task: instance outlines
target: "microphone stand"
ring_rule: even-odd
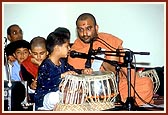
[[[96,54],[100,54],[104,53],[105,55],[112,56],[118,56],[123,57],[123,55],[119,55],[119,53],[125,53],[124,58],[124,64],[128,65],[127,66],[127,77],[128,91],[128,95],[127,99],[125,103],[124,104],[121,100],[120,94],[118,97],[117,101],[120,102],[121,105],[124,105],[119,109],[125,110],[125,109],[130,111],[132,110],[136,110],[141,107],[139,107],[136,105],[135,104],[135,100],[132,96],[131,98],[131,65],[133,58],[133,54],[148,55],[150,54],[147,52],[133,52],[129,50],[129,51],[122,52],[116,51],[117,52],[113,51],[101,51],[101,49],[99,46],[98,50],[93,50],[91,51],[91,55],[89,55],[90,57],[88,58],[93,59],[103,60],[103,61],[108,63],[116,67],[116,79],[118,90],[119,88],[119,75],[120,67],[124,65],[121,64],[121,65],[116,61],[107,60],[100,57],[96,56]],[[108,54],[111,53],[116,53],[116,55],[112,54]],[[118,110],[117,108],[116,110]]]
[[[133,51],[119,52],[117,51],[115,56],[120,56],[121,55],[116,55],[119,53],[125,53],[124,58],[124,64],[128,65],[127,66],[127,77],[128,91],[128,95],[127,99],[125,103],[121,101],[120,93],[116,99],[116,102],[118,102],[123,106],[120,108],[116,109],[116,110],[120,109],[125,110],[125,109],[129,111],[134,110],[138,110],[142,107],[138,107],[135,103],[135,99],[132,97],[131,96],[131,65],[133,58],[133,54],[148,55],[150,54],[147,52],[131,52]],[[110,64],[115,66],[116,72],[116,79],[118,90],[119,92],[119,75],[120,67],[117,61],[112,61],[108,60],[95,56],[95,60],[96,59],[102,60],[109,63]],[[99,50],[96,51],[96,50],[93,52],[99,53],[110,53],[110,51],[101,51],[99,47]],[[114,51],[111,51],[111,53],[115,53]],[[110,55],[113,56],[114,56],[113,54]],[[109,55],[111,54],[109,54],[107,54]]]
[[[120,68],[119,64],[115,64],[116,76],[116,78],[117,88],[119,92],[119,83],[120,79],[119,78],[119,74],[121,67]],[[119,104],[124,105],[124,102],[121,101],[120,91],[119,93],[116,97],[115,103]]]
[[[85,68],[91,68],[91,60],[92,50],[93,44],[93,40],[91,40],[90,45],[88,52],[88,56],[86,61],[85,64]]]
[[[12,91],[11,93],[12,84],[11,79],[10,70],[7,57],[6,52],[4,49],[4,51],[5,65],[7,77],[8,79],[8,86],[7,91],[8,89],[7,93],[8,91],[7,95],[8,103],[8,111],[11,111],[11,95]],[[4,42],[5,45],[5,49],[7,47],[7,39],[5,36],[5,44]]]
[[[116,73],[116,77],[117,89],[119,92],[119,74],[121,67],[120,68],[121,64],[120,66],[117,61],[114,61],[108,60],[95,56],[95,58],[93,59],[103,60],[103,61],[108,63],[114,66],[115,66]],[[101,47],[100,46],[97,50],[93,50],[92,52],[94,56],[95,55],[99,53],[102,54],[100,53],[105,53],[105,55],[116,56],[116,55],[121,56],[119,54],[115,54],[115,55],[111,53],[117,53],[120,51],[114,52],[116,51],[101,51]],[[124,102],[121,101],[121,98],[120,93],[116,96],[115,103],[119,104],[124,105]],[[112,54],[109,54],[110,53]]]
[[[126,109],[130,110],[128,111],[135,110],[137,109],[137,105],[135,105],[135,100],[132,96],[131,98],[131,63],[133,59],[133,52],[129,51],[127,51],[125,52],[124,63],[128,64],[127,65],[127,77],[128,91],[128,96],[126,101],[125,104]]]
[[[95,57],[92,57],[92,59],[103,60],[105,62],[109,63],[111,65],[115,66],[116,73],[116,77],[117,89],[119,92],[119,82],[120,78],[119,80],[119,74],[121,66],[120,63],[119,65],[117,61],[115,61],[107,60],[97,56],[93,56]],[[120,92],[116,97],[115,103],[120,104],[124,107],[124,102],[121,101],[121,99]],[[118,105],[118,107],[119,107],[119,106]],[[122,109],[123,109],[123,108],[122,107]],[[117,108],[117,110],[118,110],[118,109]]]

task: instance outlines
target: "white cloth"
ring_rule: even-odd
[[[57,92],[51,92],[46,94],[44,97],[43,103],[43,107],[39,107],[38,110],[53,110],[56,104],[60,101],[59,96],[60,98],[60,91],[55,91]]]
[[[12,76],[11,75],[12,66],[13,65],[9,64],[9,69],[7,66],[3,66],[2,69],[3,69],[2,72],[3,76],[3,80],[8,80],[12,78],[8,78]]]
[[[35,93],[35,90],[30,88],[28,85],[28,93]]]
[[[22,81],[22,80],[19,73],[20,73],[20,65],[18,61],[19,60],[15,60],[13,63],[11,74],[11,80],[18,81]]]
[[[94,70],[92,71],[99,71],[101,66],[103,62],[103,60],[100,60],[94,59],[93,64],[92,62],[92,67],[90,67]],[[105,54],[97,54],[96,56],[104,59]],[[102,51],[105,51],[105,49],[102,49]]]

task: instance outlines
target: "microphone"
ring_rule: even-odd
[[[133,52],[134,54],[145,55],[150,55],[150,52]]]
[[[88,50],[88,55],[87,59],[85,63],[85,68],[91,68],[91,58],[92,52],[93,40],[91,40],[90,45],[89,52]]]
[[[70,52],[70,57],[75,58],[77,57],[82,58],[88,58],[88,54],[83,53],[79,52],[73,50],[73,51]]]
[[[134,54],[145,55],[150,55],[150,52],[136,52],[130,51]],[[120,53],[126,53],[128,51],[124,52],[119,50],[121,49],[116,49],[116,56],[120,56]]]

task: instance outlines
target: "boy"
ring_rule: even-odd
[[[67,63],[66,59],[70,49],[69,43],[70,41],[70,37],[65,34],[60,34],[56,32],[52,32],[48,35],[47,40],[47,45],[46,43],[47,48],[48,53],[49,51],[49,56],[43,61],[39,68],[37,83],[37,86],[34,97],[35,103],[35,109],[38,110],[53,110],[55,104],[59,102],[59,85],[63,78],[68,74],[75,75],[82,72],[81,70],[75,70],[72,66]],[[91,71],[89,73],[93,72],[92,71],[91,69],[87,69],[87,71]]]
[[[20,65],[23,61],[27,59],[29,55],[30,43],[28,41],[24,40],[18,40],[13,42],[12,42],[9,44],[7,44],[11,47],[10,48],[8,47],[15,58],[16,60],[11,64],[13,64],[11,74],[12,72],[11,76],[11,80],[12,80],[14,84],[11,85],[13,85],[12,87],[11,106],[11,110],[13,111],[17,111],[24,110],[21,104],[25,98],[25,88],[22,84],[21,82],[17,82],[23,80],[20,75]]]
[[[9,70],[7,71],[6,72],[6,73],[4,77],[7,81],[8,80],[10,79],[8,78],[11,73],[10,72],[12,67],[12,63],[16,60],[13,55],[13,47],[11,47],[9,43],[7,46],[7,41],[8,39],[10,43],[18,40],[23,40],[23,34],[22,30],[19,25],[15,24],[10,25],[7,29],[7,38],[5,38],[5,60],[4,65],[7,67],[5,68]]]
[[[35,90],[37,86],[37,82],[38,68],[44,59],[47,57],[48,53],[47,49],[46,48],[46,42],[45,38],[38,36],[39,37],[34,37],[30,42],[30,47],[31,45],[30,51],[29,49],[31,55],[24,61],[21,64],[21,75],[23,79],[23,80],[28,82],[29,89],[28,91],[30,95],[29,94],[30,98],[29,102],[34,102],[33,99],[33,97],[30,96],[32,96],[34,95]]]
[[[9,43],[13,46],[13,51],[14,51],[13,55],[16,59],[17,60],[13,62],[12,71],[11,80],[18,81],[22,81],[23,79],[21,78],[19,72],[20,74],[20,65],[23,61],[27,59],[30,53],[29,54],[30,44],[28,41],[24,40],[19,40],[17,41]]]

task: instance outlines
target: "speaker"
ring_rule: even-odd
[[[9,81],[4,81],[4,111],[10,111],[8,110],[15,111],[20,111],[24,110],[24,109],[21,104],[27,97],[27,81],[11,81],[11,85],[12,84],[10,88],[8,85]]]

